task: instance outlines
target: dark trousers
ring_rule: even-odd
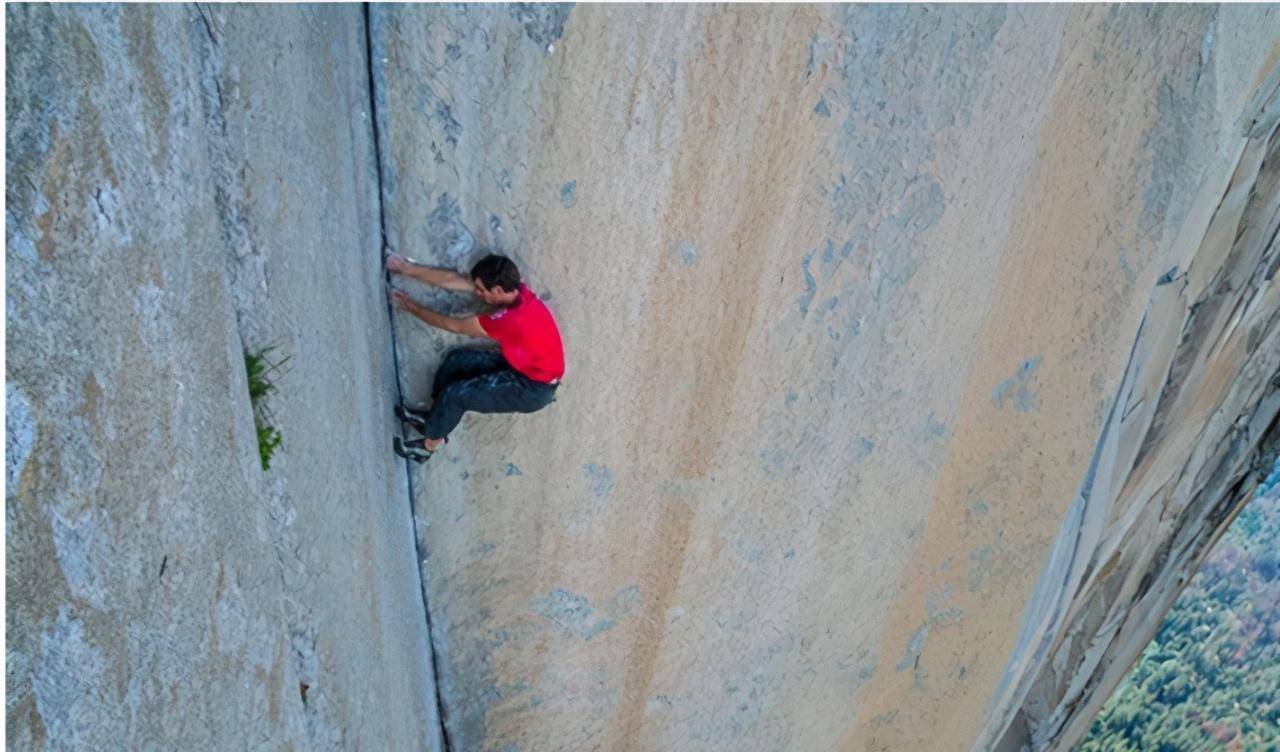
[[[465,412],[492,413],[531,413],[554,402],[556,386],[534,381],[512,369],[499,352],[464,348],[450,350],[435,375],[432,389],[433,405],[426,415],[425,436],[436,439],[445,437],[455,428]]]

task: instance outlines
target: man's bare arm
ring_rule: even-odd
[[[473,315],[462,318],[451,317],[428,309],[414,302],[402,291],[393,291],[392,298],[395,307],[408,312],[431,326],[460,335],[478,338],[489,339],[488,335],[480,325],[477,316]]]
[[[452,270],[434,268],[419,264],[397,254],[389,253],[386,260],[387,269],[393,273],[404,275],[426,284],[453,292],[464,293],[474,293],[474,283],[466,277]]]

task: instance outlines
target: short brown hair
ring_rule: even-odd
[[[521,283],[520,273],[514,262],[505,256],[490,254],[481,259],[472,267],[471,274],[472,279],[480,281],[486,288],[500,288],[505,292],[514,292],[518,290]]]

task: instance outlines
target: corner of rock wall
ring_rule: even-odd
[[[1004,676],[989,706],[988,723],[973,750],[1068,750],[1087,733],[1091,721],[1155,633],[1175,598],[1272,466],[1280,449],[1280,289],[1274,282],[1280,259],[1280,127],[1280,66],[1262,82],[1235,128],[1240,132],[1237,150],[1206,183],[1178,240],[1178,262],[1158,280],[1092,462],[1024,613],[1022,630]]]

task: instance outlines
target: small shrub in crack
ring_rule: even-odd
[[[274,345],[262,349],[255,353],[245,350],[245,361],[249,393],[253,411],[261,464],[264,471],[269,469],[271,457],[282,444],[282,436],[278,429],[272,425],[275,421],[267,405],[268,397],[277,392],[276,382],[284,373],[281,369],[288,360],[288,356],[276,362],[270,359],[270,353],[275,349]]]

